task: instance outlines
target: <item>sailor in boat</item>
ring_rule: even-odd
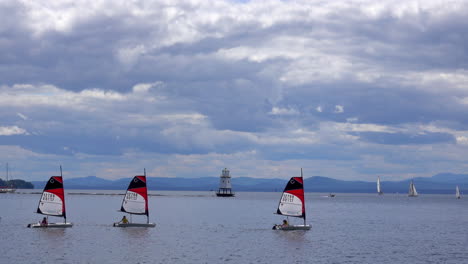
[[[126,224],[130,223],[129,222],[125,215],[124,215],[119,223]]]
[[[45,217],[43,217],[42,221],[40,223],[41,226],[47,226],[48,224],[47,218]]]
[[[285,219],[284,219],[282,224],[281,225],[277,225],[273,226],[272,230],[273,228],[274,230],[277,229],[288,227],[289,225],[288,221]]]

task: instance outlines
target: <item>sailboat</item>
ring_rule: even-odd
[[[460,187],[456,186],[456,198],[459,199],[461,198],[460,191],[459,192],[459,188]]]
[[[408,196],[411,197],[417,197],[418,195],[418,194],[415,187],[413,180],[410,183]]]
[[[301,169],[301,177],[292,177],[287,184],[280,199],[278,207],[276,214],[287,216],[302,218],[304,219],[304,225],[292,225],[286,224],[273,226],[273,230],[311,230],[311,225],[306,225],[306,213],[305,209],[304,188],[303,174]]]
[[[46,219],[49,216],[64,217],[64,223],[49,223],[47,219],[47,223],[36,223],[28,224],[28,228],[63,228],[72,227],[74,224],[67,222],[66,217],[64,184],[63,183],[62,167],[60,166],[60,176],[52,176],[46,184],[45,186],[36,212],[39,214],[46,215]]]
[[[6,163],[6,186],[0,186],[0,193],[13,193],[17,190],[16,189],[11,183],[10,185],[9,178],[9,170],[8,163]]]
[[[381,189],[380,177],[378,177],[377,182],[377,192],[379,195],[383,195],[383,193]]]
[[[132,215],[147,215],[147,223],[132,223],[131,221],[126,223],[120,222],[112,224],[115,227],[154,227],[157,225],[154,223],[149,223],[148,197],[147,193],[146,170],[144,170],[144,176],[135,176],[131,181],[128,187],[122,203],[120,211]]]

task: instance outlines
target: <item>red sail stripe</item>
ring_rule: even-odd
[[[45,191],[48,192],[49,192],[54,194],[58,196],[62,201],[62,211],[64,216],[65,214],[65,206],[64,189],[62,188],[58,188],[54,189],[49,189]],[[52,178],[53,178],[59,182],[63,184],[63,180],[61,176],[52,176]]]
[[[289,190],[285,192],[293,195],[297,197],[301,200],[302,204],[302,211],[303,215],[305,212],[305,208],[304,195],[304,191],[302,188],[300,189]]]
[[[138,188],[133,188],[128,190],[136,193],[142,196],[145,200],[145,211],[148,212],[148,202],[147,187],[142,187]],[[138,176],[139,178],[145,176]],[[146,178],[144,181],[146,182]]]

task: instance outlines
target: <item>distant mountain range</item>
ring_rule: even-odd
[[[305,188],[306,192],[345,193],[371,193],[376,192],[376,182],[354,181],[348,181],[340,180],[319,176],[314,176],[305,179]],[[178,178],[148,177],[148,189],[153,190],[206,191],[217,190],[219,183],[219,177],[185,178]],[[419,193],[454,193],[457,184],[462,192],[468,189],[468,174],[463,174],[441,173],[428,178],[421,177],[413,179]],[[116,180],[108,180],[93,176],[66,179],[65,186],[68,189],[126,190],[131,178],[123,178]],[[285,185],[287,180],[283,179],[272,179],[241,177],[233,177],[232,181],[233,191],[259,191],[263,192],[276,191],[282,191]],[[410,180],[402,181],[382,181],[381,186],[384,193],[404,193],[408,192],[409,184]],[[35,188],[41,189],[45,186],[45,181],[33,181]]]

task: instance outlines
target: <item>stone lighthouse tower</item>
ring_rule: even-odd
[[[218,191],[216,193],[217,196],[220,197],[230,197],[234,196],[234,192],[232,192],[231,178],[229,170],[226,168],[224,168],[220,177],[220,183]]]

